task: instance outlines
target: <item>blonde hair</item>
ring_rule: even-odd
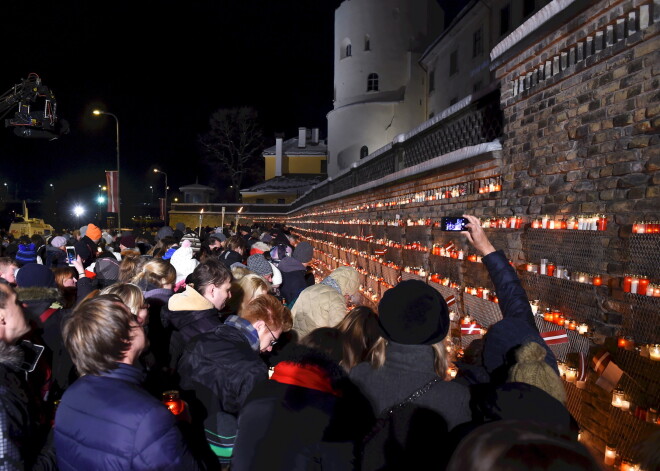
[[[237,266],[232,268],[231,269],[232,275],[235,281],[237,281],[244,277],[246,275],[254,273],[246,267]]]
[[[443,340],[429,346],[433,349],[434,355],[434,371],[441,379],[445,380],[447,377],[447,372],[449,364],[446,349],[444,345]],[[371,367],[375,369],[381,368],[384,364],[386,360],[387,341],[384,337],[380,337],[375,343],[367,356],[366,361],[370,363]]]
[[[116,295],[129,309],[132,314],[137,316],[139,311],[145,302],[142,290],[136,285],[129,283],[116,283],[109,286],[100,291],[99,295]]]
[[[161,258],[153,258],[142,265],[139,271],[133,278],[132,282],[137,284],[143,282],[160,287],[169,284],[173,284],[176,280],[176,269],[172,266],[170,262]]]
[[[147,259],[134,252],[130,252],[122,255],[122,259],[119,266],[119,271],[118,282],[130,282],[140,270],[142,266],[146,263]]]
[[[243,276],[237,281],[232,282],[231,292],[232,296],[229,303],[230,308],[235,311],[242,312],[246,305],[255,298],[260,289],[264,294],[268,293],[270,289],[268,282],[260,276],[254,273],[250,273]]]

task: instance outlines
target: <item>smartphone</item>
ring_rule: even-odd
[[[468,220],[463,217],[442,217],[440,227],[442,231],[466,231],[466,225],[468,224]]]
[[[18,346],[23,352],[23,360],[20,367],[23,370],[29,373],[34,370],[45,348],[43,345],[34,344],[30,341],[24,340],[19,343]]]
[[[66,247],[67,261],[69,266],[73,266],[73,262],[76,260],[76,256],[75,247],[73,246],[68,246]]]

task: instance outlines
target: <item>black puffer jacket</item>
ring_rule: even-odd
[[[211,332],[221,324],[219,314],[213,305],[193,288],[189,287],[184,291],[170,297],[166,306],[163,306],[161,313],[161,323],[169,336],[169,364],[171,368],[176,368],[184,348],[195,336],[207,332]]]
[[[258,353],[258,336],[254,330],[250,335],[249,326],[238,328],[231,324],[235,319],[237,323],[248,323],[231,315],[225,324],[221,325],[214,331],[199,335],[186,346],[178,368],[184,397],[190,405],[194,424],[199,432],[202,428],[211,449],[222,463],[230,460],[237,429],[237,417],[247,397],[255,384],[268,379],[268,368]],[[256,351],[247,336],[251,335],[256,336],[257,347]]]

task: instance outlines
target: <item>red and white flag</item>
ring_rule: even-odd
[[[165,198],[159,198],[159,200],[160,216],[161,220],[165,221],[166,211],[166,207]]]
[[[117,213],[119,210],[119,199],[118,186],[119,178],[118,171],[106,171],[107,191],[107,211]]]
[[[453,249],[455,247],[455,243],[452,241],[451,241],[444,245],[444,249],[448,251],[449,250]]]
[[[586,381],[588,373],[588,365],[585,352],[579,352],[578,354],[579,358],[578,371],[576,379],[578,381]]]
[[[558,330],[546,332],[541,333],[541,336],[545,341],[547,345],[553,345],[565,343],[568,343],[568,339],[567,332],[565,329]]]
[[[611,354],[607,351],[603,350],[596,353],[592,359],[592,367],[600,376],[603,372],[607,366],[611,361]]]
[[[474,323],[465,324],[461,324],[461,334],[464,335],[477,335],[481,334],[481,327],[479,324],[472,322]]]
[[[372,235],[368,235],[370,236],[366,236],[365,239],[366,241],[370,241],[374,239],[374,236]]]
[[[456,297],[453,295],[451,295],[447,297],[446,296],[445,300],[448,307],[449,307],[453,306],[456,302]]]

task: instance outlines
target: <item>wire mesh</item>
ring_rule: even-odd
[[[570,230],[530,229],[522,234],[523,249],[529,262],[538,263],[545,258],[559,266],[565,266],[570,272],[577,271],[585,271],[591,273],[602,273],[607,272],[607,260],[605,256],[605,245],[608,241],[607,232],[602,231]]]
[[[629,265],[626,271],[636,275],[647,276],[657,281],[660,280],[660,234],[632,234],[628,240]]]

